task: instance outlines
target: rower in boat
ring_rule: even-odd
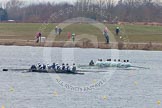
[[[89,66],[94,66],[95,65],[93,60],[91,60],[89,64]]]
[[[44,63],[42,66],[43,71],[44,70],[46,70],[46,65]]]
[[[30,69],[33,70],[37,70],[37,67],[34,65],[32,65]]]
[[[39,62],[36,67],[38,68],[36,69],[41,69],[41,64]]]
[[[109,67],[111,63],[111,59],[107,59],[105,62],[105,66],[108,67]]]
[[[74,62],[72,69],[72,72],[76,72],[76,66]]]
[[[46,65],[42,64],[42,66],[39,62],[38,66],[38,70],[45,70],[46,69]]]
[[[104,67],[104,64],[102,59],[98,59],[98,60],[95,64],[95,65],[100,67]]]
[[[111,59],[108,59],[106,60],[111,62]]]
[[[120,67],[130,67],[131,65],[129,62],[129,60],[124,60],[123,63],[121,63]],[[128,62],[127,63],[127,61],[128,61]]]
[[[56,64],[54,62],[52,65],[52,69],[55,70],[56,68]]]
[[[127,60],[127,67],[131,67],[131,62],[130,64],[129,60]]]
[[[116,59],[113,60],[115,61],[111,61],[110,66],[111,67],[116,67],[117,65]]]
[[[98,66],[100,66],[101,62],[99,58],[98,61],[96,61],[95,65]]]
[[[60,71],[61,69],[61,68],[57,63],[56,65],[56,71]]]
[[[48,64],[47,65],[47,69],[50,70],[51,70],[51,67],[53,67]]]
[[[121,65],[121,60],[119,58],[118,61],[117,67],[120,67]]]
[[[65,72],[65,64],[63,63],[61,68],[63,72],[64,70]]]
[[[70,71],[70,67],[68,63],[66,65],[66,71]]]

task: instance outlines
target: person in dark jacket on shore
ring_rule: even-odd
[[[41,32],[37,32],[35,37],[36,41],[36,43],[39,43],[40,41],[41,36]]]
[[[62,29],[60,28],[58,29],[59,35],[61,35]]]
[[[120,30],[120,28],[118,27],[116,27],[116,34],[118,37]]]

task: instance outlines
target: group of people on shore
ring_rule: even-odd
[[[109,44],[109,37],[108,28],[106,26],[105,29],[104,28],[103,34],[106,40],[106,43]]]
[[[62,65],[57,64],[59,63],[53,63],[52,65],[46,64],[48,65],[38,63],[37,65],[33,65],[31,66],[31,70],[47,70],[60,71],[67,71],[68,72],[69,71],[76,72],[76,66],[74,62],[73,65],[74,66],[69,66],[69,65],[67,62],[66,66],[63,62]]]
[[[35,36],[35,42],[38,43],[41,41],[42,32],[41,34],[41,32],[37,32]],[[55,28],[55,32],[56,36],[58,33],[60,36],[63,30],[60,28],[59,29],[57,25]]]
[[[109,44],[109,40],[110,42],[109,37],[108,29],[106,26],[103,32],[103,34],[105,38],[107,44]],[[36,41],[36,43],[40,43],[39,42],[41,38],[41,34],[42,36],[41,32],[37,32],[35,37]],[[63,30],[57,26],[55,28],[55,32],[56,36],[58,33],[60,36]],[[72,33],[72,35],[69,31],[68,33],[68,40],[71,36],[74,43],[75,40],[75,33]],[[120,32],[120,28],[117,26],[115,30],[117,36],[118,36]]]
[[[59,29],[57,25],[55,28],[55,34],[57,34],[61,35],[62,31],[62,29],[60,27]]]
[[[103,34],[105,38],[107,44],[109,44],[109,35],[108,28],[106,26],[103,32]],[[115,29],[115,32],[117,36],[119,35],[120,31],[120,27],[117,26]]]

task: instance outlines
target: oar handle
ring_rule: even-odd
[[[25,71],[30,69],[4,69],[1,71],[10,71],[8,70],[13,71]]]
[[[4,69],[1,71],[8,71],[8,69]]]

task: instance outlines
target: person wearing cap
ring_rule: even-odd
[[[72,69],[72,72],[76,72],[76,66],[74,62]]]
[[[120,28],[118,27],[117,26],[115,32],[116,30],[116,34],[118,37],[120,30]]]
[[[39,62],[36,67],[37,67],[37,70],[40,70],[41,68],[41,64]]]
[[[111,59],[107,59],[105,62],[105,66],[108,67],[109,67],[111,63]]]
[[[52,66],[51,67],[48,63],[47,65],[47,69],[50,70],[51,70]]]
[[[66,71],[70,71],[70,69],[69,64],[66,64]]]
[[[43,71],[44,70],[46,70],[46,65],[44,63],[42,66]]]
[[[56,64],[54,62],[52,65],[52,69],[55,70],[56,68]]]
[[[117,67],[120,67],[121,65],[121,60],[119,58],[118,61]]]
[[[62,67],[62,71],[65,71],[65,64],[63,62]]]
[[[60,69],[60,67],[57,63],[56,65],[56,71],[59,71]]]
[[[34,65],[32,65],[30,69],[33,70],[37,70],[36,66]]]
[[[94,61],[92,59],[89,64],[89,66],[94,66]]]
[[[98,61],[96,61],[95,65],[98,66],[102,65],[101,64],[101,62],[99,58]]]

